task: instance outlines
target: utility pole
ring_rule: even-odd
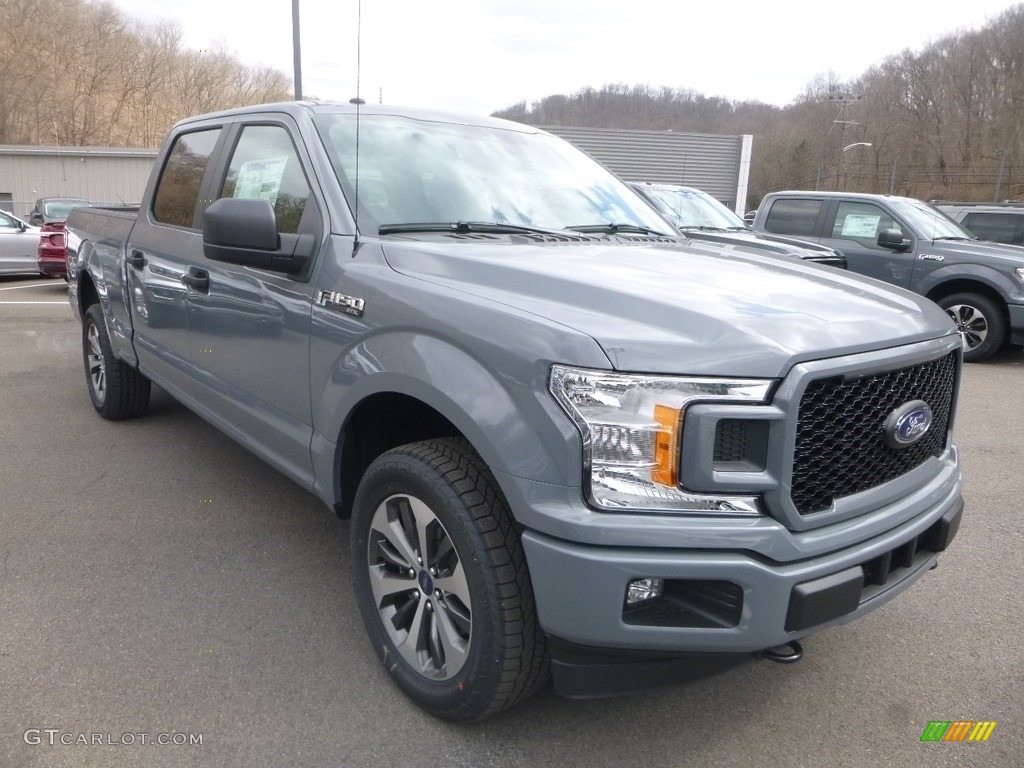
[[[1000,196],[1001,184],[1003,178],[1005,163],[1005,156],[1006,152],[1005,149],[1000,149],[998,153],[1000,161],[993,202],[998,204]]]
[[[862,100],[862,96],[845,93],[832,96],[828,99],[830,103],[839,104],[839,111],[831,126],[827,135],[830,135],[836,125],[841,125],[841,133],[839,146],[842,148],[846,147],[845,134],[847,127],[851,125],[859,125],[859,122],[844,118],[849,108]],[[846,150],[841,148],[838,158],[836,177],[836,191],[840,190],[843,157],[842,152]]]

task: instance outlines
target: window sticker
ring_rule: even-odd
[[[245,162],[240,168],[233,196],[234,198],[267,200],[275,206],[280,189],[283,175],[288,158],[284,157],[278,159],[268,160],[256,160]]]
[[[848,214],[845,218],[841,234],[845,237],[856,238],[875,238],[880,220],[880,215],[852,214]]]

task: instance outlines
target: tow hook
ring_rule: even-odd
[[[803,651],[801,643],[795,639],[784,644],[766,649],[755,655],[759,659],[763,658],[781,664],[792,664],[801,660],[803,655]]]

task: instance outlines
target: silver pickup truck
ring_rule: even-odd
[[[934,565],[957,531],[962,511],[960,468],[952,431],[961,367],[961,340],[944,312],[924,298],[827,267],[722,248],[668,235],[659,216],[628,187],[565,142],[523,124],[377,106],[300,103],[251,108],[183,120],[168,136],[139,209],[76,209],[68,222],[70,302],[81,322],[85,376],[93,407],[108,420],[142,415],[153,382],[351,520],[353,587],[374,649],[397,684],[423,708],[447,720],[478,720],[513,705],[553,678],[558,693],[583,697],[641,688],[754,657],[799,659],[804,636],[863,615],[903,591]]]

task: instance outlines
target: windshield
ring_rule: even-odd
[[[717,200],[700,190],[685,188],[642,186],[641,188],[655,203],[658,208],[680,229],[693,228],[713,228],[717,229],[746,228],[745,224],[738,216]]]
[[[78,207],[88,207],[92,205],[88,200],[80,199],[63,199],[45,202],[43,215],[51,219],[67,220],[71,209]]]
[[[891,204],[894,210],[909,223],[912,228],[924,238],[929,240],[944,239],[976,239],[972,234],[943,213],[929,204],[916,200],[892,200]]]
[[[395,116],[363,114],[359,128],[359,158],[358,223],[361,231],[378,231],[381,226],[416,223],[485,222],[555,230],[613,224],[669,232],[665,223],[620,181],[569,143],[548,135]],[[314,120],[347,198],[355,201],[355,168],[356,120],[352,114],[318,114]]]

